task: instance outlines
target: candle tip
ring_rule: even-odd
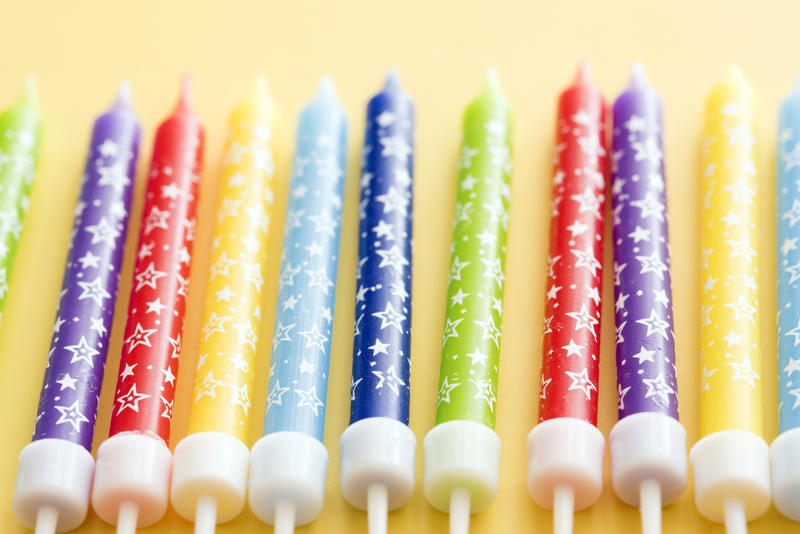
[[[132,106],[132,90],[130,82],[124,79],[119,85],[114,103],[114,107],[123,107],[127,108]]]
[[[468,534],[469,530],[469,523],[471,511],[470,496],[469,491],[463,488],[457,488],[452,491],[450,498],[450,506],[449,511],[450,521],[449,530],[450,534]]]
[[[644,88],[649,86],[649,83],[646,72],[642,64],[637,61],[631,63],[630,71],[629,86],[631,88]]]
[[[181,84],[180,97],[178,107],[189,110],[192,106],[192,74],[187,73],[182,76],[181,80]]]
[[[724,77],[724,80],[731,84],[741,85],[749,87],[750,86],[749,82],[741,69],[735,63],[729,64]]]
[[[28,102],[33,102],[37,99],[38,91],[38,82],[36,76],[30,75],[25,78],[24,97]]]
[[[331,78],[327,75],[323,75],[320,80],[316,95],[316,99],[327,99],[331,100],[338,101],[336,89]]]
[[[257,98],[261,98],[268,97],[270,92],[269,84],[266,76],[262,74],[257,74],[254,79],[252,86],[252,96]]]
[[[500,90],[500,85],[499,74],[498,70],[494,67],[489,67],[486,71],[486,87],[495,90]]]
[[[399,74],[397,68],[393,68],[388,71],[386,76],[384,85],[383,90],[384,92],[401,90],[402,88],[399,79]]]
[[[575,85],[590,85],[593,79],[590,65],[589,60],[585,59],[580,61],[576,75],[575,80]]]

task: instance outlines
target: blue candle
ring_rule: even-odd
[[[350,424],[340,438],[340,482],[344,497],[352,505],[368,512],[369,532],[386,532],[387,511],[405,505],[413,490],[416,438],[408,426],[409,415],[412,231],[412,190],[414,111],[412,101],[401,87],[395,73],[391,71],[382,90],[368,102],[362,165],[359,243],[352,377],[350,388],[351,408]]]
[[[316,95],[300,113],[285,225],[277,308],[273,334],[271,362],[263,437],[254,446],[251,454],[249,505],[259,519],[275,525],[275,532],[291,531],[294,525],[308,523],[318,515],[323,503],[328,454],[322,442],[323,437],[337,270],[337,266],[346,163],[348,120],[331,81],[323,77]]]
[[[285,225],[280,281],[272,347],[272,352],[264,430],[265,434],[285,430],[307,433],[322,442],[323,436],[334,305],[347,144],[347,117],[337,98],[333,84],[328,78],[323,78],[317,93],[308,106],[300,113]]]
[[[412,227],[412,191],[414,111],[412,102],[400,86],[395,74],[390,73],[382,90],[368,103],[361,184],[360,235],[351,391],[351,424],[368,417],[389,417],[408,424],[409,417]]]
[[[800,466],[797,462],[797,451],[800,446],[800,338],[800,259],[800,79],[798,83],[782,104],[779,113],[777,162],[777,238],[778,374],[779,434],[771,446],[773,495],[776,507],[784,516],[800,521]]]

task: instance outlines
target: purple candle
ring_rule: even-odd
[[[123,83],[113,106],[95,122],[79,200],[76,207],[70,248],[44,381],[39,404],[33,439],[58,438],[74,442],[91,451],[92,440],[122,261],[140,137],[140,126],[131,107],[128,86]]]
[[[639,412],[658,412],[678,419],[676,371],[675,364],[669,251],[662,143],[662,115],[660,98],[649,85],[641,67],[636,65],[632,70],[629,86],[613,104],[612,168],[612,187],[615,305],[619,419]]]

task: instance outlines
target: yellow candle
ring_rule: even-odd
[[[702,311],[701,324],[701,436],[724,430],[745,430],[762,437],[761,351],[760,347],[758,271],[759,232],[758,225],[758,178],[754,94],[751,86],[737,69],[731,68],[725,79],[713,89],[707,100],[702,177],[701,256]]]
[[[272,134],[275,112],[265,79],[257,78],[250,95],[232,114],[229,121],[230,132],[227,143],[214,226],[210,263],[193,396],[188,433],[211,431],[226,433],[246,442],[248,417],[254,380],[254,364],[261,314],[261,296],[264,282],[269,216],[273,200],[273,172]]]

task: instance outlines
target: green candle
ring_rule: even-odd
[[[36,102],[35,82],[29,79],[25,92],[14,105],[0,113],[0,316],[1,318],[8,287],[8,281],[15,258],[20,235],[29,204],[29,197],[40,147],[42,134],[42,121]]]
[[[494,429],[503,303],[503,296],[510,188],[511,158],[511,111],[507,98],[502,94],[496,72],[491,69],[483,90],[465,110],[447,304],[437,405],[436,424],[457,420],[475,421]]]

